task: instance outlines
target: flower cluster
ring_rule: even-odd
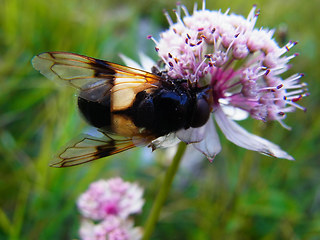
[[[80,232],[81,239],[88,240],[103,240],[122,240],[141,239],[141,232],[139,228],[134,228],[132,221],[128,219],[129,215],[141,212],[142,207],[145,201],[142,199],[143,191],[138,185],[123,181],[120,177],[107,180],[100,180],[91,184],[88,190],[79,197],[77,204],[80,212],[84,218],[81,225]],[[100,221],[97,224],[92,221]]]
[[[141,239],[141,231],[138,227],[133,228],[133,221],[121,219],[114,216],[109,216],[98,224],[95,224],[91,221],[87,219],[82,220],[81,228],[80,229],[80,233],[81,239],[86,240],[137,240]]]
[[[131,214],[139,213],[141,210],[144,203],[143,198],[142,200],[143,191],[138,185],[125,182],[120,178],[115,178],[107,180],[100,180],[91,184],[88,190],[79,197],[77,204],[80,211],[83,216],[95,220],[101,220],[109,216],[117,216],[121,218],[127,218]]]
[[[274,144],[257,136],[251,134],[234,122],[230,113],[230,109],[234,112],[243,112],[255,119],[264,121],[277,120],[284,128],[290,129],[283,121],[287,113],[293,111],[297,108],[306,110],[296,103],[303,97],[307,95],[306,84],[299,81],[303,74],[295,74],[285,79],[280,76],[290,68],[289,61],[299,54],[285,55],[297,43],[292,41],[280,48],[272,37],[275,31],[263,28],[258,29],[254,28],[259,12],[254,5],[247,18],[227,12],[205,10],[205,0],[202,9],[198,10],[195,6],[193,14],[189,14],[185,6],[179,4],[175,12],[177,20],[175,24],[168,13],[165,14],[170,25],[169,29],[161,33],[158,41],[149,35],[156,45],[156,50],[159,56],[165,64],[165,69],[170,77],[174,79],[186,79],[190,81],[196,86],[210,86],[212,91],[212,112],[217,124],[228,139],[239,146],[273,156],[293,160],[293,158]],[[205,126],[197,129],[189,129],[180,131],[176,134],[179,139],[192,145],[211,159],[222,149],[213,122],[210,118]],[[197,136],[193,142],[189,136]]]

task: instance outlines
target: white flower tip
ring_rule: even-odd
[[[220,128],[227,138],[228,140],[241,147],[264,154],[270,156],[283,159],[294,160],[294,158],[284,151],[277,145],[269,141],[258,136],[252,134],[248,132],[243,128],[239,125],[227,117],[221,108],[218,108],[215,113],[215,117],[216,121]]]
[[[126,65],[129,67],[135,68],[138,69],[142,69],[146,71],[150,71],[155,64],[155,62],[150,58],[142,52],[139,52],[140,64],[128,57],[122,54],[119,54],[120,57],[125,64]]]
[[[294,161],[295,159],[290,155],[284,151],[279,148],[277,149],[273,149],[273,151],[272,152],[268,150],[266,151],[261,151],[259,152],[265,155],[277,158],[291,160],[289,161]]]
[[[152,67],[156,65],[155,61],[152,60],[152,59],[142,52],[139,51],[139,56],[140,60],[143,70],[147,71],[151,71]]]
[[[216,155],[212,156],[214,157],[206,156],[210,163],[212,163],[215,158]]]
[[[119,56],[123,62],[124,62],[126,66],[134,68],[140,69],[143,67],[135,61],[128,57],[122,54],[119,54]]]
[[[294,161],[296,160],[291,156],[289,154],[289,158],[287,158],[287,160]]]
[[[193,143],[192,146],[205,155],[208,159],[208,160],[212,162],[216,155],[217,154],[221,151],[221,146],[218,135],[215,128],[214,124],[211,118],[210,118],[206,124],[204,126],[204,135],[205,133],[203,140],[197,143]]]

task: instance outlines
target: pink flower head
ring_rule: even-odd
[[[78,207],[81,213],[84,217],[93,219],[94,220],[100,220],[104,219],[109,216],[116,216],[125,219],[131,214],[137,213],[141,211],[144,201],[142,198],[143,191],[138,185],[123,181],[120,177],[107,180],[100,180],[91,184],[88,190],[82,194],[79,198],[77,202]]]
[[[133,227],[133,222],[129,220],[125,220],[114,216],[109,216],[99,223],[96,224],[91,221],[87,219],[82,220],[79,232],[81,240],[137,240],[141,239],[142,235],[141,229],[137,227]]]
[[[282,150],[276,145],[264,139],[249,133],[235,122],[231,118],[238,118],[232,113],[240,113],[244,116],[249,115],[253,118],[264,121],[277,120],[284,128],[289,128],[283,121],[287,112],[292,112],[297,108],[306,110],[296,103],[303,97],[308,95],[305,88],[306,84],[299,81],[303,74],[295,74],[285,79],[280,76],[290,68],[288,62],[298,55],[288,53],[297,42],[291,42],[280,48],[272,37],[275,31],[263,28],[258,29],[254,28],[259,13],[254,6],[247,18],[227,12],[205,10],[205,1],[203,1],[203,8],[199,10],[195,7],[193,14],[189,14],[185,6],[178,5],[176,12],[177,23],[173,22],[168,13],[165,14],[171,27],[160,34],[159,42],[151,37],[155,43],[158,54],[165,64],[165,69],[170,77],[174,79],[186,79],[199,86],[210,86],[212,93],[212,111],[216,122],[227,138],[235,144],[241,147],[276,157],[292,160],[294,158]],[[211,160],[222,149],[212,120],[210,119],[205,125],[199,128],[191,128],[178,131],[176,135],[179,139],[187,143],[191,143],[197,149],[206,155]]]

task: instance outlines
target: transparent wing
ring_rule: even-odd
[[[73,86],[83,91],[85,90],[103,85],[110,85],[110,88],[115,85],[127,84],[125,87],[130,87],[130,83],[134,88],[139,84],[147,84],[156,86],[159,81],[162,81],[162,78],[154,74],[141,70],[124,66],[106,61],[93,58],[77,54],[65,52],[46,52],[35,56],[32,60],[33,67],[49,79],[56,80],[62,80],[66,81]]]
[[[127,138],[115,135],[109,134],[104,133],[104,138],[98,138],[88,135],[83,136],[77,140],[73,143],[66,147],[67,148],[56,157],[58,158],[49,165],[52,167],[59,167],[57,168],[65,167],[69,167],[82,164],[119,153],[126,150],[136,147],[138,145],[145,145],[144,141],[142,138],[138,140],[134,140],[130,138]]]

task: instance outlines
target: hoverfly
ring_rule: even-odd
[[[154,147],[152,142],[160,137],[185,129],[198,128],[204,125],[208,120],[211,110],[210,96],[211,92],[208,87],[200,87],[185,79],[171,79],[165,71],[153,70],[153,73],[77,54],[65,52],[45,52],[34,57],[32,61],[33,67],[49,79],[58,80],[63,80],[79,90],[78,99],[78,107],[85,120],[103,134],[103,138],[98,138],[87,136],[68,146],[63,152],[58,155],[58,160],[50,166],[57,167],[69,167],[98,159],[124,151],[140,145]]]

